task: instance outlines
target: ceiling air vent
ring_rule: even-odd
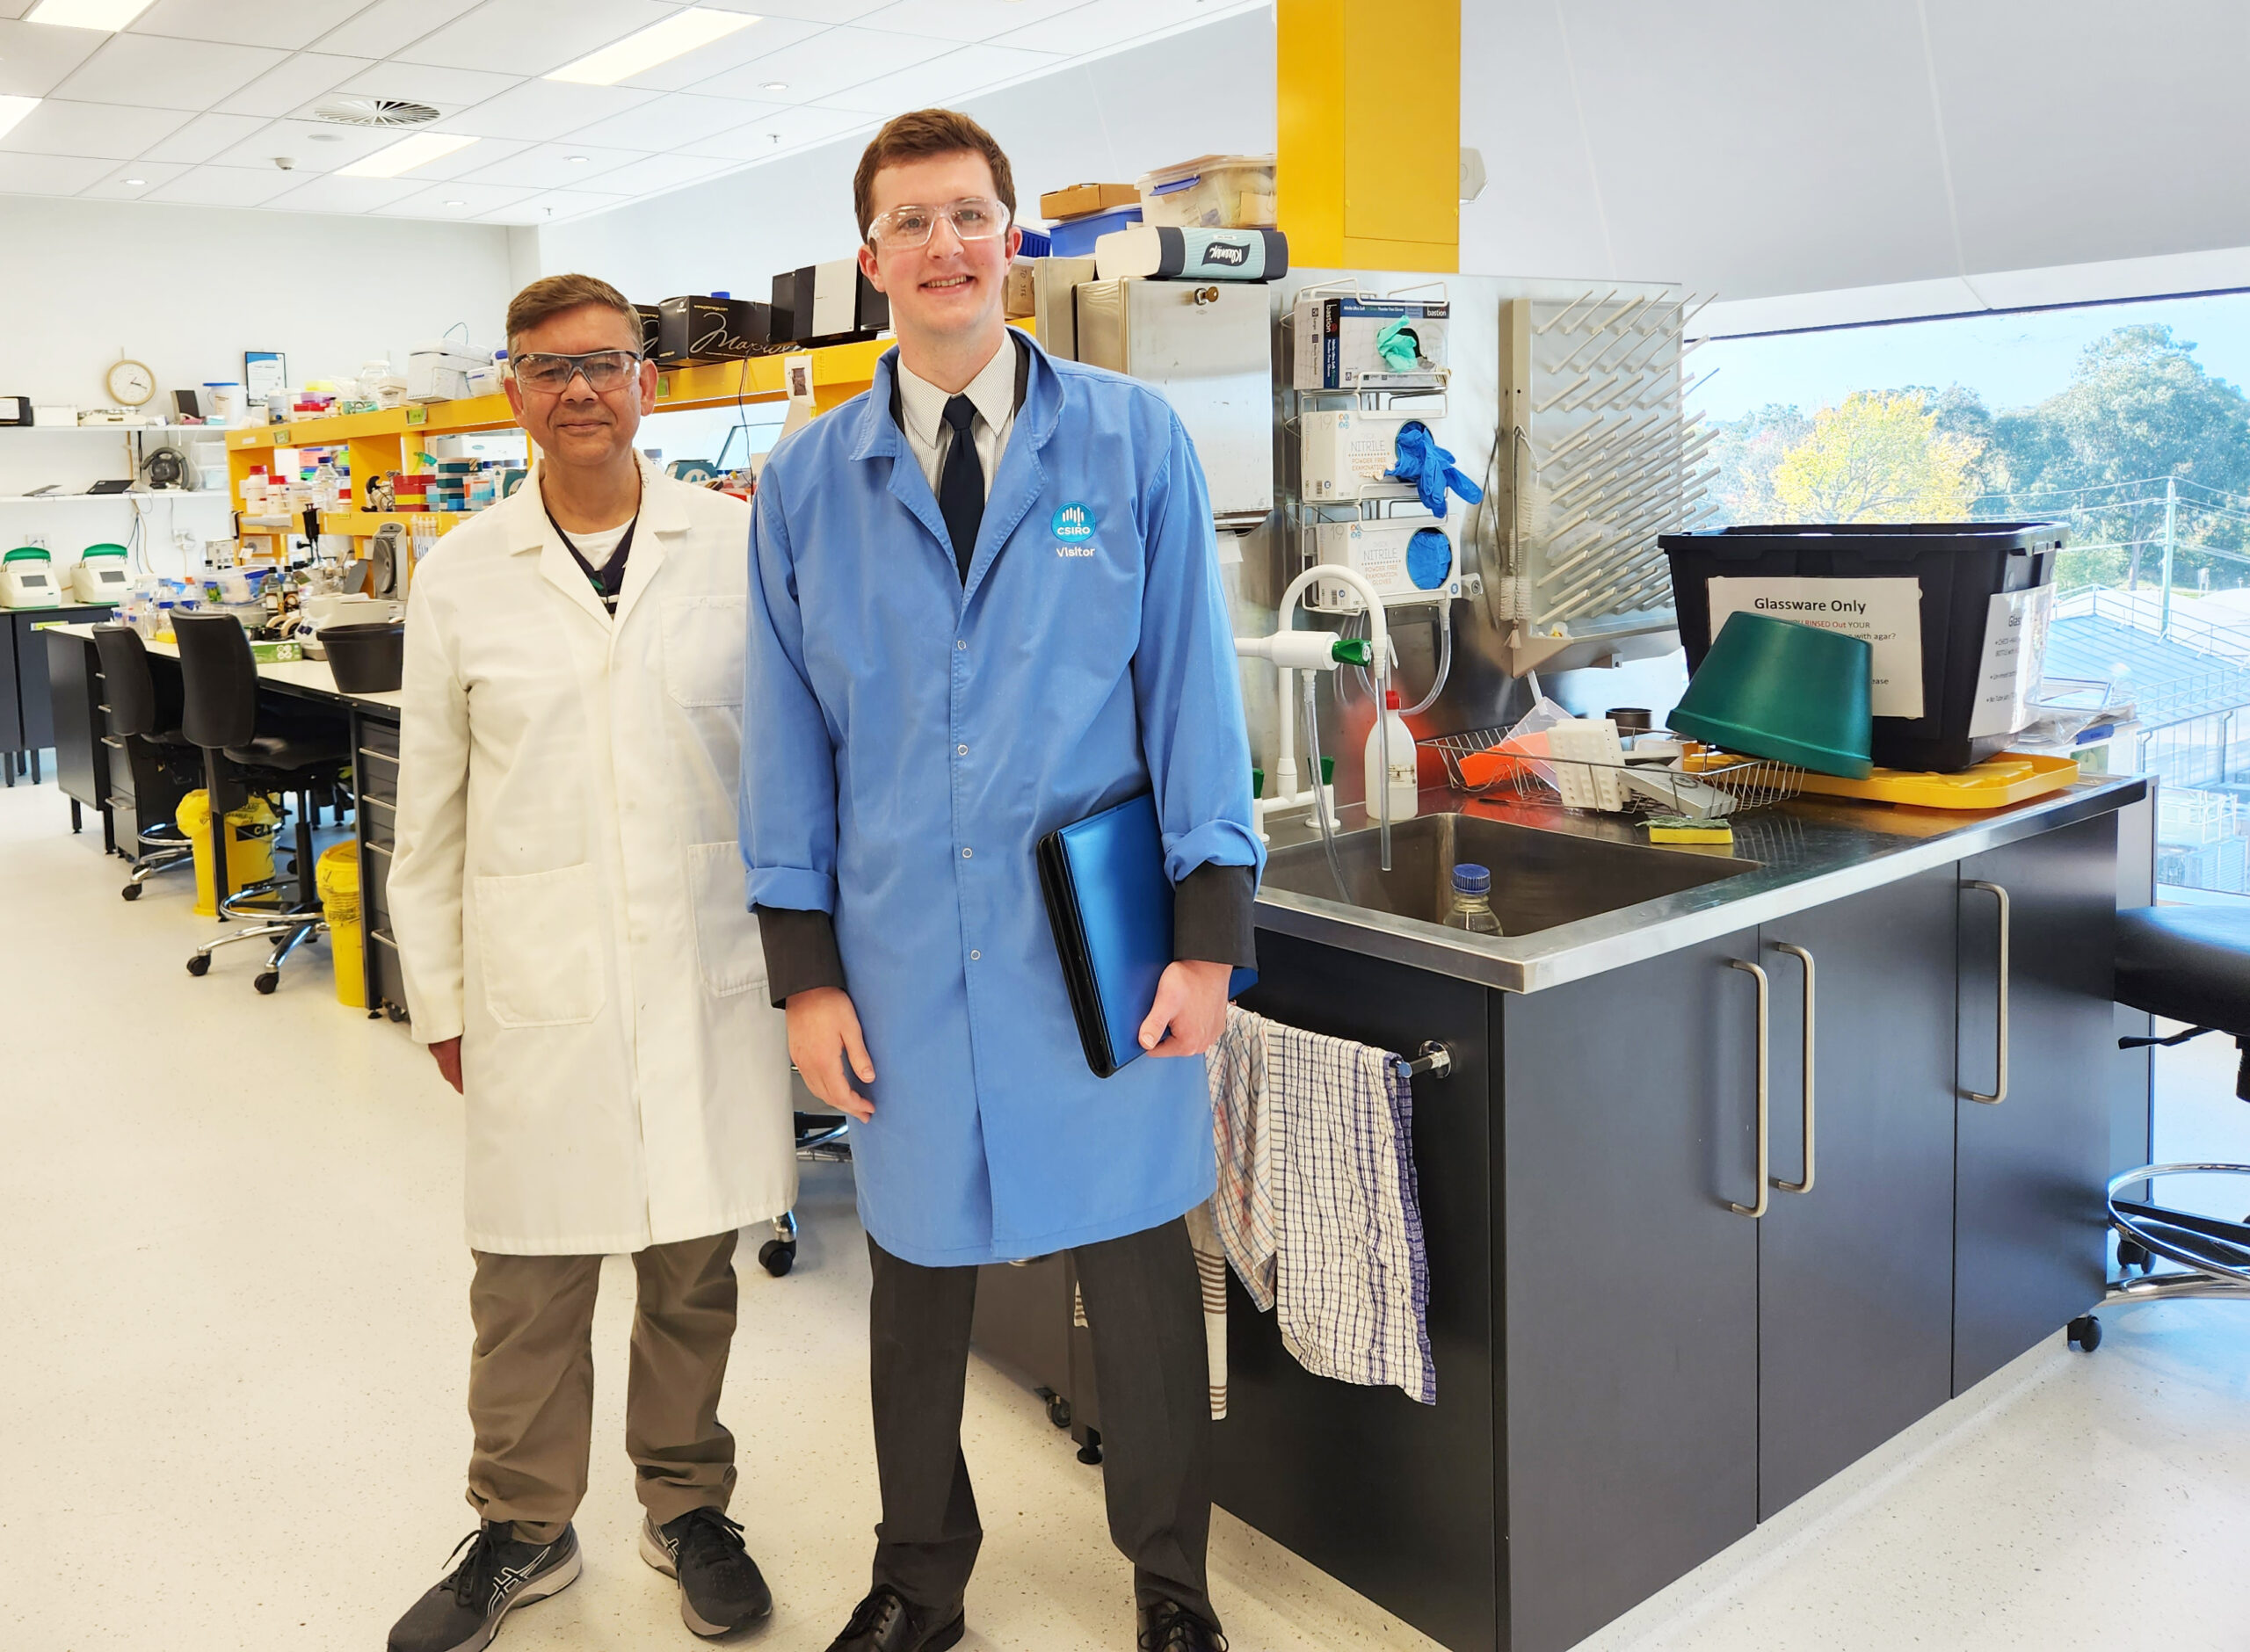
[[[338,96],[318,105],[314,112],[320,120],[361,127],[388,128],[422,126],[438,119],[439,112],[430,105],[414,102],[357,96]]]

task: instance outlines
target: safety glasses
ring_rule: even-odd
[[[590,389],[598,395],[616,388],[634,377],[642,359],[638,352],[627,350],[609,350],[574,355],[532,352],[515,359],[512,364],[514,379],[526,388],[548,393],[564,391],[573,379],[583,374]]]
[[[1009,209],[998,201],[985,198],[968,198],[939,206],[902,205],[878,216],[869,224],[868,241],[880,251],[917,250],[928,244],[940,219],[949,223],[956,237],[964,243],[991,239],[1005,235],[1012,221]]]

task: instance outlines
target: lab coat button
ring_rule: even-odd
[[[969,848],[964,847],[962,852],[963,859],[973,858],[973,850]]]
[[[966,743],[957,745],[956,751],[959,756],[966,757],[969,753],[969,748]]]
[[[967,650],[968,645],[965,640],[956,640],[956,647],[957,650],[963,651]]]
[[[981,960],[981,951],[972,949],[969,955],[972,961]]]

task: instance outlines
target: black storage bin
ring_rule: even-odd
[[[404,627],[399,622],[341,624],[317,632],[338,692],[357,694],[396,692],[402,686]]]
[[[1924,716],[1874,718],[1872,757],[1878,766],[1905,771],[1955,772],[2001,752],[2011,741],[2007,734],[1970,738],[1992,597],[2051,584],[2065,531],[2056,522],[1967,522],[1752,525],[1660,535],[1658,543],[1669,560],[1680,630],[1691,673],[1700,666],[1712,640],[1708,583],[1713,577],[1916,578],[1920,584]]]

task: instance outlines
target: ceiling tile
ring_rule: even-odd
[[[11,153],[0,153],[0,193],[52,195],[74,195],[109,173],[113,163],[106,160],[83,157]]]
[[[631,88],[587,86],[530,78],[475,107],[447,117],[443,127],[450,131],[535,141],[553,140],[645,104],[660,94]]]
[[[272,168],[275,156],[292,158],[300,174],[326,174],[396,141],[399,134],[381,129],[345,127],[325,122],[286,120],[272,121],[207,159],[222,167]]]
[[[614,208],[630,198],[575,191],[552,191],[533,195],[497,211],[480,214],[481,221],[526,224],[542,224]]]
[[[1085,5],[992,38],[1000,45],[1071,54],[1104,51],[1140,38],[1212,20],[1242,7],[1198,0],[1088,0]]]
[[[760,15],[754,23],[707,46],[631,76],[624,83],[665,91],[693,89],[699,83],[781,48],[805,41],[824,32],[828,25],[810,21]]]
[[[936,37],[963,42],[982,41],[1084,6],[1088,0],[894,0],[858,20],[864,27]]]
[[[76,100],[203,111],[229,96],[282,61],[286,54],[277,49],[174,40],[147,35],[115,34],[57,90],[62,95]]]
[[[0,0],[0,18],[12,19],[21,18],[37,0]]]
[[[150,192],[147,199],[183,204],[246,206],[258,206],[293,187],[292,177],[269,166],[264,169],[198,166]]]
[[[889,0],[697,0],[712,9],[751,12],[761,16],[809,21],[824,25],[851,23],[889,4]]]
[[[836,28],[800,43],[774,51],[726,73],[698,83],[696,93],[793,105],[824,100],[850,86],[943,54],[950,48],[944,40],[855,28]],[[785,83],[785,91],[767,91],[763,87],[772,82]]]
[[[301,52],[290,57],[218,105],[221,111],[275,117],[288,114],[328,91],[367,66],[367,60]]]
[[[47,94],[105,42],[98,32],[0,20],[0,95],[40,97]]]
[[[683,152],[742,162],[766,160],[800,147],[828,141],[856,130],[874,128],[878,118],[856,111],[838,110],[815,106],[780,111],[729,132],[683,146]]]
[[[157,0],[129,25],[130,33],[214,42],[301,49],[367,6],[369,0],[289,0],[283,5],[270,0]]]
[[[773,104],[677,93],[660,97],[637,108],[571,132],[571,140],[642,151],[669,150],[740,126],[775,109]]]
[[[376,211],[428,186],[419,178],[384,179],[327,176],[309,178],[265,204],[279,210],[325,213],[358,214]]]
[[[158,162],[196,163],[207,162],[223,150],[271,124],[262,117],[208,113],[192,119],[174,133],[145,150],[142,158]]]
[[[856,108],[885,117],[906,110],[955,104],[981,89],[1034,74],[1059,61],[1056,54],[975,44],[952,51],[944,55],[856,85],[823,99],[825,107]]]
[[[340,88],[345,91],[381,98],[423,102],[448,112],[484,101],[522,83],[521,76],[476,69],[389,62],[376,63]]]
[[[479,9],[394,55],[407,62],[468,66],[531,75],[542,75],[671,15],[679,7],[656,0],[488,0]]]
[[[317,42],[323,52],[382,59],[437,31],[481,4],[481,0],[376,0]]]
[[[454,180],[407,196],[380,209],[385,215],[470,220],[481,214],[500,210],[530,198],[536,191],[467,183]]]
[[[651,155],[610,172],[597,180],[605,189],[635,197],[657,194],[729,170],[734,163],[728,160],[676,154]]]
[[[89,199],[137,199],[189,169],[183,163],[152,163],[144,159],[131,161],[120,165],[81,192]]]
[[[639,151],[599,148],[574,143],[529,145],[511,156],[481,164],[461,175],[468,181],[544,190],[578,186],[595,188],[599,178],[617,168],[644,157]]]
[[[176,110],[140,108],[49,98],[40,102],[0,141],[0,150],[127,160],[138,156],[181,126],[189,117]]]

